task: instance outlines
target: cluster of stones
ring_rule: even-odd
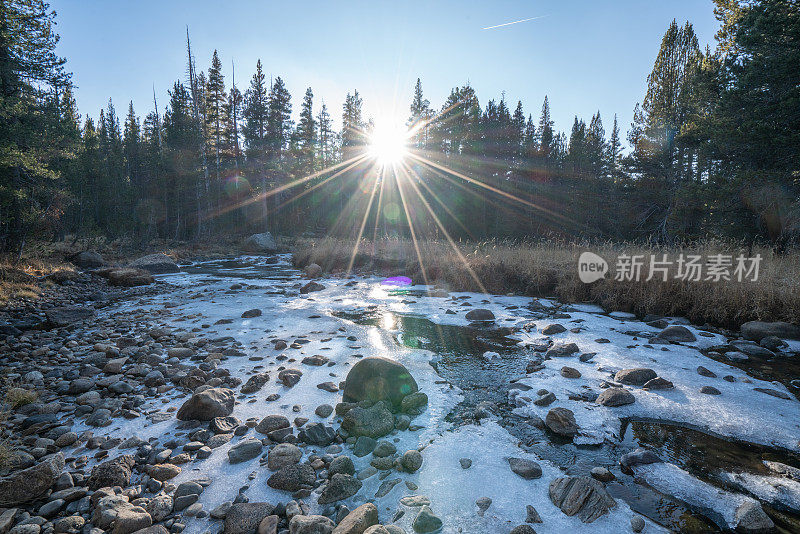
[[[584,522],[592,522],[617,505],[605,489],[604,484],[615,479],[615,475],[605,467],[594,467],[589,476],[555,478],[550,482],[549,493],[551,501],[567,515],[576,515]],[[743,325],[740,339],[734,339],[728,344],[704,350],[706,354],[717,359],[739,362],[752,358],[771,359],[788,346],[779,336],[800,339],[800,328],[786,323],[764,323],[752,322]],[[616,371],[600,384],[600,393],[587,391],[580,394],[582,400],[610,408],[625,406],[636,402],[635,389],[652,390],[672,389],[675,385],[668,379],[660,376],[651,368],[629,368]],[[543,361],[576,357],[581,363],[590,363],[595,353],[582,353],[577,343],[559,342],[549,337],[547,341],[534,345],[532,349],[542,355],[528,362],[526,373],[531,374],[544,369]],[[692,331],[680,324],[670,324],[661,318],[651,317],[644,319],[649,326],[662,329],[659,333],[649,338],[646,347],[663,346],[662,350],[668,351],[671,344],[693,343],[698,340]],[[746,500],[734,513],[737,532],[772,532],[775,526],[757,501]],[[533,417],[531,423],[563,438],[571,439],[581,432],[572,410],[562,407],[549,409],[544,420]],[[556,394],[545,389],[537,390],[535,398],[522,387],[511,390],[510,399],[520,405],[531,404],[546,407],[557,400]],[[637,450],[620,457],[620,468],[623,473],[634,475],[635,466],[661,462],[660,458],[650,451]],[[541,333],[547,336],[555,336],[569,330],[561,324],[553,323],[542,328]],[[574,367],[564,366],[560,369],[561,376],[571,379],[580,378],[582,373]],[[779,398],[791,399],[786,393],[769,388],[753,388],[757,391]],[[635,515],[631,524],[632,531],[639,532],[646,526],[641,517]],[[703,385],[698,392],[713,395],[721,394],[719,390],[711,385]],[[717,378],[716,374],[700,365],[696,373],[707,378]],[[576,326],[568,331],[578,334],[582,328]],[[724,380],[731,382],[738,380],[732,376],[724,376]],[[608,343],[608,339],[596,339],[597,343]],[[751,382],[746,378],[739,378],[745,382]],[[534,468],[528,472],[538,473]],[[701,331],[699,335],[709,335]]]
[[[293,424],[282,414],[241,422],[232,415],[241,379],[234,379],[216,363],[241,351],[234,347],[227,349],[188,334],[156,327],[137,337],[104,331],[101,323],[94,337],[106,336],[106,342],[90,346],[68,341],[69,350],[54,352],[46,345],[31,352],[30,347],[52,338],[46,332],[34,339],[22,336],[3,347],[21,358],[11,369],[24,370],[35,357],[44,371],[10,372],[8,376],[37,385],[40,397],[17,408],[9,421],[14,436],[27,435],[15,444],[26,446],[31,455],[17,450],[9,475],[0,480],[0,492],[4,497],[0,531],[21,534],[99,532],[153,534],[182,531],[186,517],[209,517],[223,521],[225,533],[276,532],[359,532],[402,532],[398,527],[377,523],[377,511],[365,505],[351,512],[339,502],[358,493],[363,479],[378,473],[385,479],[375,497],[386,495],[402,479],[386,477],[391,473],[413,473],[421,467],[423,457],[418,449],[399,453],[391,442],[375,439],[412,427],[412,419],[426,408],[427,398],[404,367],[384,358],[365,358],[353,367],[344,386],[344,402],[337,404],[335,411],[342,421],[339,429],[298,417]],[[266,481],[270,487],[291,493],[292,500],[285,504],[249,503],[245,493],[209,512],[197,500],[211,480],[199,479],[175,485],[171,483],[186,463],[204,460],[235,436],[244,437],[228,450],[228,461],[233,464],[260,458],[259,463],[273,472]],[[107,426],[117,417],[142,417],[136,408],[144,403],[144,394],[167,395],[177,386],[194,392],[175,413],[188,437],[163,443],[117,438],[95,437],[89,431],[78,435],[70,430],[75,418],[85,418],[88,425]],[[430,532],[442,523],[425,504],[418,509],[415,531]],[[371,466],[359,473],[341,447],[350,445],[357,456],[372,454]],[[304,501],[316,490],[319,504],[331,506],[326,516],[310,516]],[[257,373],[241,387],[242,393],[257,391],[270,379],[266,373]],[[325,447],[325,454],[303,456],[305,446]],[[335,408],[323,404],[314,412],[322,418],[332,415]],[[167,411],[148,414],[154,423],[172,416]],[[103,461],[113,449],[132,452]],[[295,378],[283,377],[286,387],[296,384]],[[99,462],[87,473],[84,468],[92,461]],[[138,316],[128,315],[133,324]]]

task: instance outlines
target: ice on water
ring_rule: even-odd
[[[339,278],[320,279],[326,290],[301,296],[296,289],[299,278],[284,280],[258,278],[259,258],[242,258],[250,267],[230,271],[224,278],[183,272],[159,277],[177,286],[176,291],[126,304],[122,309],[160,309],[169,300],[173,318],[197,314],[200,322],[212,325],[201,333],[210,339],[232,335],[248,354],[252,346],[271,354],[270,336],[286,339],[319,331],[344,335],[311,335],[304,354],[323,354],[338,365],[315,367],[290,364],[304,371],[302,380],[290,390],[276,383],[275,365],[232,357],[220,364],[245,381],[254,365],[263,364],[272,377],[263,389],[235,406],[234,415],[241,420],[276,413],[322,420],[312,413],[318,404],[335,404],[341,397],[316,388],[318,382],[343,381],[355,354],[387,356],[406,365],[430,400],[428,409],[413,421],[424,428],[386,437],[394,442],[399,452],[423,447],[423,466],[416,474],[390,474],[418,484],[419,490],[413,493],[401,482],[382,498],[373,498],[381,482],[376,474],[365,480],[361,492],[344,503],[353,508],[368,499],[377,503],[382,521],[390,521],[402,496],[416,493],[430,496],[432,510],[445,520],[445,532],[501,532],[525,521],[525,504],[533,504],[545,522],[535,526],[537,532],[626,532],[633,511],[623,502],[610,514],[589,525],[564,515],[547,498],[548,481],[563,474],[558,467],[524,452],[515,438],[495,422],[453,428],[444,418],[463,397],[459,389],[442,383],[429,363],[436,355],[424,350],[403,347],[391,337],[397,334],[372,326],[362,326],[333,316],[331,312],[362,310],[372,305],[389,312],[419,314],[438,324],[468,325],[463,313],[447,314],[454,302],[440,297],[416,296],[412,299],[380,285],[381,278],[356,278],[354,286]],[[698,336],[698,342],[684,346],[668,345],[669,351],[641,346],[656,331],[626,314],[605,315],[596,305],[574,305],[568,319],[560,320],[569,330],[553,337],[558,341],[577,343],[582,352],[597,352],[591,362],[581,363],[576,356],[545,361],[545,369],[521,380],[535,390],[544,388],[554,392],[559,400],[545,409],[518,400],[517,413],[545,417],[548,410],[559,405],[573,410],[581,432],[575,443],[596,443],[620,435],[620,417],[634,416],[686,423],[724,436],[796,450],[800,439],[800,403],[775,398],[752,390],[759,386],[783,390],[783,386],[754,380],[745,384],[745,372],[702,356],[698,348],[723,342],[723,338]],[[265,483],[271,472],[254,461],[230,465],[226,451],[241,439],[236,437],[205,460],[186,464],[174,484],[207,475],[213,482],[199,499],[207,511],[234,497],[245,483],[250,501],[286,502],[290,495],[269,488]],[[676,385],[674,390],[647,392],[634,387],[635,404],[610,409],[568,397],[589,389],[595,390],[618,369],[648,366]],[[501,327],[531,323],[530,298],[463,293],[450,296],[466,296],[472,306],[490,309]],[[94,432],[145,438],[175,435],[176,419],[153,424],[141,417]],[[656,464],[641,473],[655,484],[693,483],[683,491],[688,502],[710,489],[697,490],[691,476],[670,464]],[[528,457],[540,462],[545,475],[537,480],[524,480],[509,471],[508,456]],[[166,404],[152,399],[146,409],[163,411],[180,406],[187,396],[175,393]],[[738,379],[733,383],[699,376],[694,369],[701,364],[721,377],[730,374]],[[535,329],[517,334],[521,349],[544,338]],[[476,515],[475,499],[489,496],[493,501],[483,518]],[[768,491],[758,479],[741,479],[741,485],[754,493]],[[209,527],[205,519],[189,520],[187,534],[203,532]],[[558,374],[562,365],[576,367],[583,376],[579,379],[567,379]],[[399,524],[409,532],[415,511],[407,509]],[[708,384],[720,389],[722,396],[699,394],[699,387]],[[261,317],[239,320],[243,311],[260,307]],[[357,471],[367,466],[370,457],[353,458]],[[472,459],[472,466],[464,471],[458,462],[463,456]],[[266,396],[277,391],[282,396],[276,402],[265,403]],[[637,340],[622,332],[629,330],[647,332]],[[246,285],[240,292],[227,291],[235,281]],[[538,329],[557,321],[532,319]],[[281,255],[278,267],[289,269],[289,258]],[[173,326],[186,329],[195,323],[174,321]],[[541,298],[537,306],[552,307],[558,304]],[[233,324],[214,325],[216,320],[233,318]],[[306,500],[317,512],[316,495]],[[603,345],[594,341],[603,336],[612,342]],[[331,337],[323,352],[320,338]],[[291,411],[295,404],[302,406],[302,415]],[[309,447],[304,455],[325,452]],[[346,335],[356,335],[358,342],[346,341]],[[659,529],[648,521],[648,533]],[[728,514],[735,508],[727,507],[719,513]],[[579,334],[568,331],[577,326]]]

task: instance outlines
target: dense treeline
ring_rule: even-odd
[[[418,79],[409,113],[411,156],[396,170],[381,170],[363,156],[373,122],[362,115],[362,97],[356,90],[346,96],[339,127],[334,131],[332,113],[308,87],[302,99],[296,125],[292,119],[292,99],[281,77],[267,79],[261,60],[242,90],[214,52],[207,71],[198,72],[187,34],[188,76],[172,85],[167,103],[154,101],[150,112],[141,118],[130,104],[123,118],[111,101],[95,120],[79,116],[64,60],[55,55],[54,15],[42,0],[8,0],[0,8],[0,243],[4,251],[20,251],[27,236],[57,237],[102,234],[112,237],[203,239],[214,235],[269,230],[283,234],[448,235],[454,238],[510,237],[532,239],[551,236],[610,239],[691,240],[715,235],[750,241],[763,238],[781,250],[798,238],[800,215],[800,7],[798,0],[714,0],[720,22],[716,50],[701,50],[691,25],[672,23],[663,37],[643,101],[636,106],[625,147],[615,115],[607,132],[599,112],[587,121],[576,117],[568,134],[559,132],[551,119],[547,97],[535,114],[501,96],[482,105],[471,86],[456,87],[437,110],[425,97]]]

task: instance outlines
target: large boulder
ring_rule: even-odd
[[[45,458],[38,464],[23,470],[18,471],[8,476],[0,478],[0,507],[11,507],[26,503],[42,496],[49,490],[64,468],[65,462],[64,455],[60,452]]]
[[[736,532],[752,534],[758,534],[774,532],[775,526],[771,519],[764,511],[761,505],[757,502],[753,500],[748,500],[741,503],[735,511],[734,519]]]
[[[53,308],[46,311],[45,315],[49,324],[58,327],[68,326],[68,325],[91,318],[96,314],[92,308],[79,306],[66,306]]]
[[[307,277],[312,278],[317,278],[321,276],[323,272],[321,266],[315,263],[312,263],[305,266],[303,270]]]
[[[496,320],[494,314],[490,310],[478,308],[479,309],[473,309],[466,313],[465,318],[470,321],[477,322],[488,322]]]
[[[331,534],[335,526],[332,520],[327,517],[319,515],[294,515],[289,522],[289,534]]]
[[[257,253],[273,253],[277,251],[277,244],[271,233],[266,232],[264,233],[254,234],[246,238],[242,243],[241,247],[244,252]]]
[[[86,269],[90,269],[102,267],[105,263],[101,255],[94,251],[83,251],[70,257],[70,261],[77,266]]]
[[[357,493],[362,488],[362,483],[359,479],[347,474],[338,473],[333,475],[322,491],[318,500],[319,505],[329,504],[349,498]]]
[[[308,463],[292,464],[283,466],[270,476],[266,484],[271,488],[286,491],[294,492],[304,488],[311,488],[316,480],[316,474],[314,468]]]
[[[336,439],[336,432],[332,427],[326,426],[319,422],[309,424],[305,425],[299,434],[300,439],[307,444],[321,446],[327,446],[333,443]]]
[[[580,350],[578,346],[574,343],[557,343],[547,350],[546,355],[547,358],[560,357],[565,357],[570,356],[576,353]]]
[[[351,409],[346,413],[342,420],[341,426],[352,436],[356,437],[361,436],[367,436],[373,438],[385,436],[394,430],[394,417],[383,402],[378,402],[369,408],[363,408],[358,406]]]
[[[615,381],[623,384],[641,386],[658,376],[654,370],[647,368],[632,368],[630,369],[625,369],[618,371],[615,375]]]
[[[263,447],[261,440],[250,438],[252,439],[245,439],[232,446],[228,451],[229,460],[231,464],[239,463],[251,460],[261,454]]]
[[[113,524],[113,528],[110,534],[130,534],[149,527],[152,525],[152,518],[146,510],[138,506],[133,506],[129,505],[121,507],[117,510],[116,517]]]
[[[651,343],[667,344],[672,343],[688,343],[697,341],[696,337],[687,327],[680,325],[671,325],[663,330],[650,340]]]
[[[128,486],[135,463],[134,457],[130,455],[123,455],[97,465],[92,470],[88,482],[90,490],[96,490],[103,487],[108,487],[119,486],[124,488]]]
[[[378,524],[379,520],[378,511],[376,505],[372,503],[365,503],[349,513],[337,526],[334,530],[332,534],[363,534],[366,529],[374,525]]]
[[[254,503],[236,503],[232,505],[225,516],[224,529],[224,534],[249,534],[255,531],[263,519],[272,514],[274,510],[274,506],[265,502],[256,502]]]
[[[549,499],[568,516],[577,516],[585,523],[590,523],[607,513],[611,509],[616,507],[616,502],[606,490],[602,483],[588,476],[579,477],[561,477],[553,479],[549,486]]]
[[[129,267],[131,267],[143,269],[151,273],[164,273],[179,272],[180,269],[176,263],[170,258],[164,254],[159,253],[144,256],[129,263]]]
[[[303,294],[308,294],[308,293],[321,291],[325,289],[325,286],[321,284],[314,281],[311,281],[304,285],[300,289],[300,293]]]
[[[612,388],[605,389],[597,398],[595,403],[605,406],[612,407],[616,407],[634,403],[635,402],[635,398],[632,393],[622,388]]]
[[[621,456],[619,462],[623,472],[630,474],[634,472],[632,468],[638,465],[646,465],[654,463],[662,463],[661,459],[657,454],[650,450],[638,448]]]
[[[114,268],[104,269],[101,275],[108,279],[109,285],[124,287],[132,287],[146,285],[153,283],[154,279],[152,275],[149,271],[143,269],[131,267],[124,267],[122,268]]]
[[[273,471],[276,471],[288,465],[294,465],[298,463],[302,457],[302,452],[298,447],[293,444],[287,443],[282,443],[275,446],[269,451],[268,458],[268,468]]]
[[[772,336],[779,338],[800,340],[800,326],[785,322],[771,322],[751,321],[743,324],[741,328],[742,335],[747,339],[759,342],[765,337]]]
[[[234,405],[234,394],[232,390],[225,388],[210,388],[195,394],[182,405],[177,414],[178,420],[193,420],[210,421],[215,418],[227,416],[232,413]]]
[[[404,397],[418,391],[417,383],[406,368],[398,362],[382,357],[369,357],[361,360],[352,367],[346,378],[343,396],[344,402],[358,402],[366,400],[373,402],[384,400],[389,402],[396,407],[400,407]]]
[[[552,431],[557,434],[568,437],[572,437],[577,433],[579,428],[576,422],[573,412],[566,408],[558,407],[552,409],[547,413],[545,421],[546,426]]]
[[[508,459],[511,471],[523,478],[528,480],[541,478],[542,474],[541,466],[538,463],[531,460],[512,457]]]

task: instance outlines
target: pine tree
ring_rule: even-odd
[[[620,135],[617,118],[615,113],[611,136],[608,144],[607,157],[607,163],[610,176],[616,181],[621,177],[620,167],[621,153],[621,146]]]
[[[265,79],[260,58],[256,66],[256,71],[251,80],[250,86],[245,94],[243,113],[244,123],[242,130],[248,157],[257,160],[266,157],[266,141],[268,114],[267,93],[265,83]]]
[[[140,198],[144,195],[143,182],[143,165],[141,145],[141,128],[139,120],[135,113],[132,100],[129,104],[128,113],[124,122],[123,144],[124,156],[127,174],[130,179],[132,198]]]
[[[511,120],[511,147],[513,151],[513,156],[516,160],[522,157],[526,131],[526,122],[522,102],[518,100],[518,102]]]
[[[240,161],[240,141],[239,136],[241,129],[241,123],[243,115],[243,110],[244,98],[240,91],[236,87],[232,87],[229,92],[225,110],[225,114],[227,121],[224,131],[223,145],[226,151],[233,158],[234,166],[238,168]]]
[[[704,135],[699,140],[703,144],[709,139],[720,178],[714,177],[717,194],[723,192],[734,198],[746,198],[747,202],[740,206],[736,219],[723,221],[738,230],[738,235],[765,233],[776,251],[783,252],[799,234],[800,194],[800,75],[800,20],[797,1],[781,0],[762,0],[755,2],[740,0],[716,0],[715,12],[722,23],[720,47],[725,54],[716,70],[711,60],[704,62],[700,80],[704,83],[707,70],[717,74],[709,92],[707,85],[700,83],[700,108],[706,108],[709,101],[714,106],[711,114],[698,114]]]
[[[548,97],[545,96],[540,117],[538,130],[539,134],[539,155],[546,160],[550,159],[553,152],[554,142],[553,122],[550,116],[550,111]]]
[[[228,135],[226,131],[228,120],[227,114],[228,110],[227,96],[225,88],[221,62],[218,56],[217,50],[214,50],[208,75],[208,79],[205,85],[205,123],[208,140],[209,153],[214,155],[214,165],[218,189],[221,175],[222,160],[225,154],[225,139]]]
[[[579,177],[586,171],[587,159],[587,130],[585,122],[576,116],[570,133],[567,156],[567,163],[572,173],[575,177]]]
[[[313,91],[309,86],[305,93],[301,108],[298,125],[296,131],[296,136],[299,142],[302,158],[308,161],[313,161],[314,157],[314,147],[316,136],[317,125],[313,113]]]
[[[87,116],[82,132],[82,145],[78,165],[79,174],[74,186],[73,192],[77,198],[77,213],[75,225],[75,230],[78,235],[94,223],[99,223],[100,200],[98,195],[102,184],[102,170],[103,164],[100,156],[98,131],[93,120]]]
[[[591,119],[586,135],[586,154],[588,169],[594,178],[603,178],[606,174],[606,155],[607,147],[605,137],[605,132],[599,110]]]
[[[352,95],[348,93],[343,104],[342,125],[341,137],[343,150],[349,150],[364,144],[365,140],[364,133],[366,125],[362,116],[362,106],[363,102],[357,90]]]
[[[410,115],[407,124],[411,131],[414,132],[413,141],[413,145],[421,149],[427,148],[429,141],[429,122],[433,117],[433,113],[428,99],[424,98],[421,81],[418,77],[415,85],[414,94],[410,108]]]
[[[523,140],[524,150],[523,154],[528,158],[532,158],[536,153],[538,149],[537,144],[537,137],[538,133],[531,114],[529,114],[525,127],[524,137]]]
[[[678,137],[692,113],[694,84],[702,58],[698,43],[692,27],[688,22],[681,28],[674,19],[664,36],[652,71],[648,77],[648,87],[635,128],[637,137],[634,155],[639,171],[670,181],[684,179],[689,173],[694,160]]]
[[[141,220],[146,222],[143,238],[147,239],[158,231],[157,223],[162,222],[162,230],[168,227],[170,214],[168,190],[163,181],[164,173],[164,157],[162,148],[163,128],[154,91],[154,109],[144,119],[142,129],[142,142],[144,154],[144,165],[146,177],[143,187],[145,196],[137,205],[137,214]],[[163,232],[162,237],[167,236]]]
[[[268,98],[267,142],[269,157],[275,163],[281,161],[285,149],[289,141],[293,125],[291,118],[291,97],[282,79],[278,76],[274,82],[270,91]]]
[[[323,168],[328,167],[332,161],[335,154],[335,135],[332,126],[332,120],[324,101],[317,116],[318,134],[318,140],[317,142],[319,149],[321,164]]]
[[[205,220],[210,219],[211,205],[210,198],[211,186],[210,182],[207,149],[208,133],[206,119],[207,115],[206,94],[206,82],[205,75],[201,72],[197,74],[193,55],[191,49],[188,26],[187,27],[187,63],[189,91],[194,122],[198,132],[198,138],[201,143],[200,148],[203,177],[202,182],[197,182],[195,191],[196,201],[196,217],[198,231],[202,231],[202,226]]]
[[[445,154],[472,154],[479,150],[479,144],[481,133],[481,109],[474,89],[469,85],[461,87],[452,89],[450,94],[444,103],[437,118],[435,126],[435,132],[437,148]]]
[[[169,93],[170,99],[168,110],[164,117],[164,152],[167,194],[171,211],[170,218],[172,228],[166,228],[167,235],[177,239],[186,238],[197,232],[199,223],[194,217],[202,200],[193,195],[202,179],[202,152],[203,140],[199,134],[192,109],[192,99],[190,93],[182,83],[176,82]]]
[[[27,235],[35,225],[47,220],[49,211],[60,191],[55,187],[59,174],[52,166],[53,159],[60,159],[64,154],[56,136],[43,135],[57,115],[39,112],[48,99],[55,98],[71,85],[70,76],[64,69],[65,60],[56,55],[55,49],[59,39],[53,28],[55,14],[43,0],[4,0],[0,5],[0,115],[3,125],[0,129],[0,251],[21,254]]]
[[[100,215],[100,222],[102,227],[110,231],[112,235],[117,235],[125,230],[124,225],[130,221],[125,217],[118,217],[119,214],[127,212],[127,206],[124,201],[127,195],[127,188],[129,184],[126,179],[125,164],[122,136],[119,118],[111,99],[109,99],[105,113],[101,113],[100,120],[100,140],[101,156],[104,162],[105,173],[103,187],[105,194],[100,198],[105,202]]]
[[[510,160],[513,156],[515,152],[514,145],[515,139],[510,111],[505,100],[504,92],[498,105],[494,137],[495,137],[495,152],[499,157]]]

